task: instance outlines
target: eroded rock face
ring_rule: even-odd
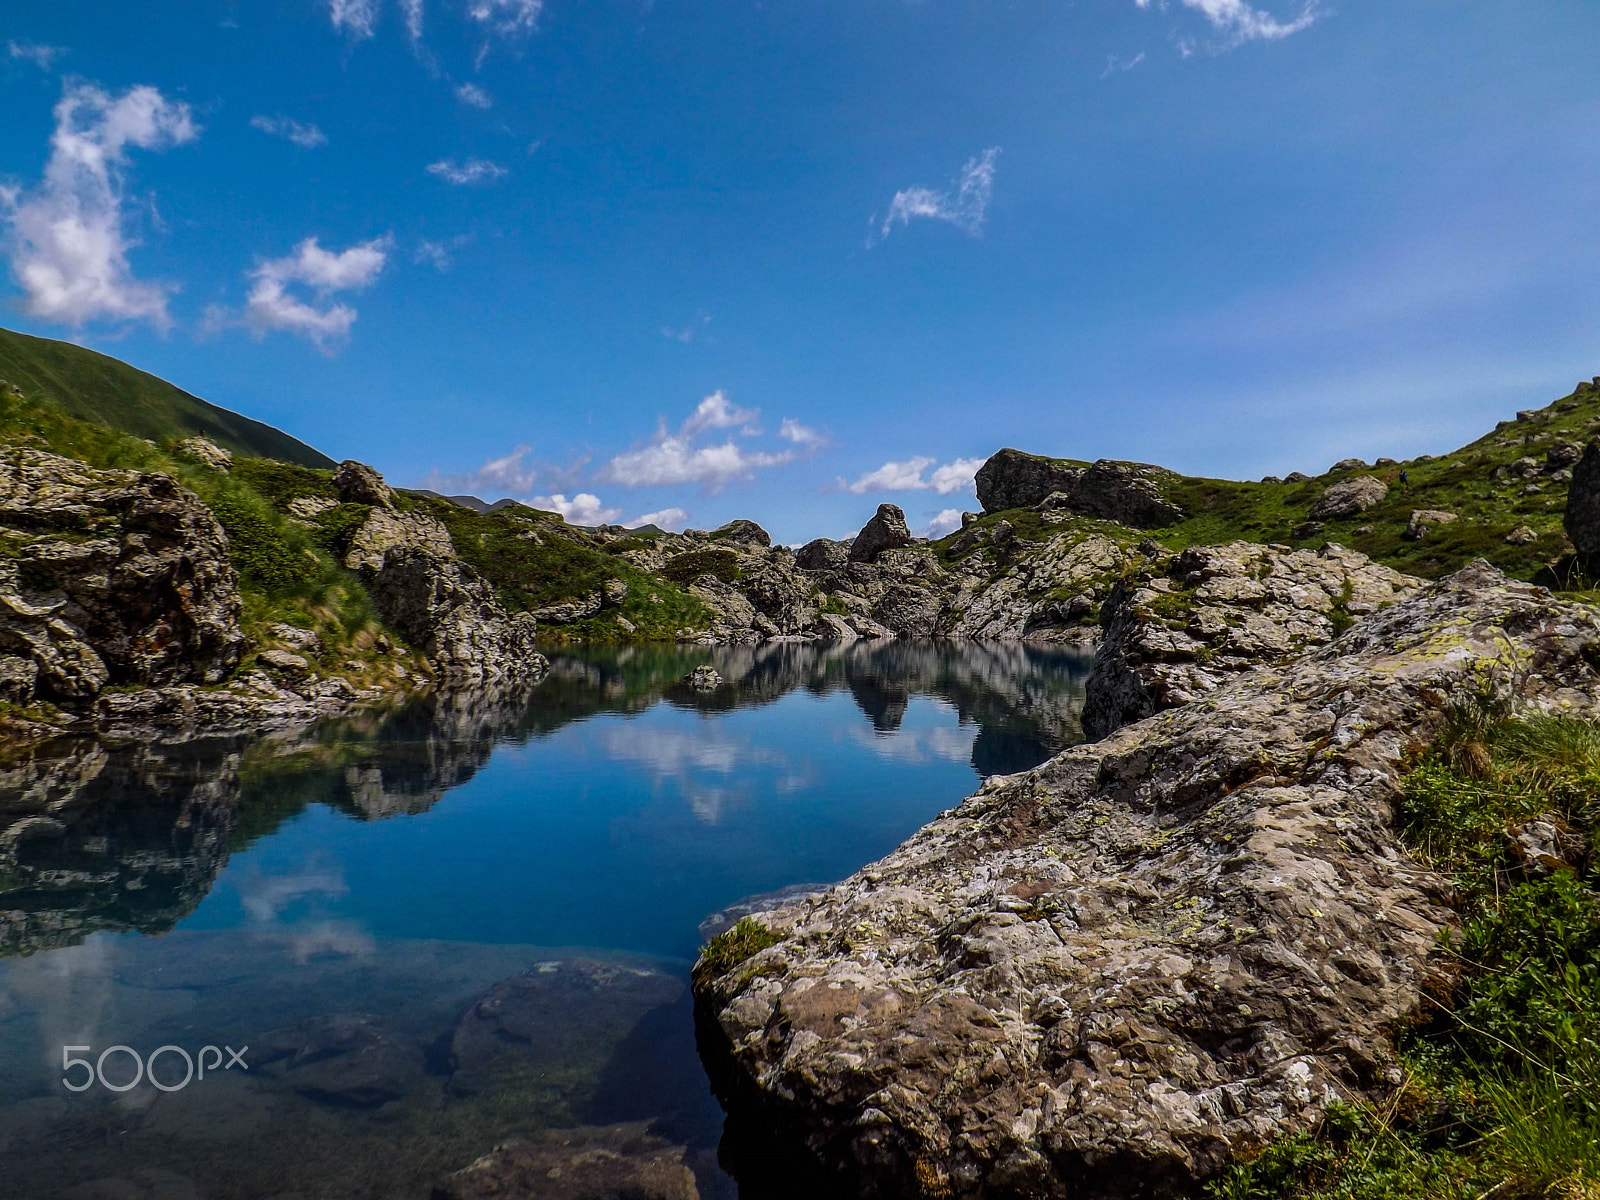
[[[852,543],[849,552],[849,561],[859,563],[874,563],[884,551],[899,548],[910,544],[912,539],[903,511],[897,505],[880,504],[875,515],[864,525]]]
[[[1355,478],[1341,481],[1329,485],[1309,510],[1308,519],[1314,521],[1342,518],[1356,515],[1373,507],[1387,497],[1388,487],[1383,481],[1372,476],[1360,476]]]
[[[1376,563],[1360,553],[1331,544],[1321,551],[1286,551],[1238,541],[1227,546],[1190,548],[1163,566],[1136,574],[1115,586],[1102,609],[1104,638],[1087,686],[1083,725],[1087,737],[1098,738],[1125,724],[1201,698],[1245,671],[1266,663],[1280,663],[1333,640],[1344,625],[1410,593],[1425,582]]]
[[[375,506],[352,537],[343,562],[346,569],[376,571],[382,567],[384,556],[390,550],[407,547],[419,549],[442,558],[455,558],[455,549],[447,529],[438,519],[421,513],[402,513],[388,507]]]
[[[1579,556],[1600,555],[1600,439],[1588,443],[1573,471],[1563,521],[1563,526]]]
[[[336,471],[334,482],[342,502],[364,504],[382,508],[393,508],[393,491],[374,468],[353,460],[344,460]]]
[[[1070,494],[1083,473],[1083,468],[1006,448],[993,454],[977,471],[975,479],[977,497],[984,512],[997,512],[1039,504],[1053,492]]]
[[[230,472],[233,459],[233,453],[204,437],[196,435],[178,441],[174,447],[178,452],[198,461],[211,469],[225,474]]]
[[[804,544],[796,553],[796,565],[804,569],[813,570],[839,570],[849,561],[849,547],[842,543],[825,538],[818,538]]]
[[[228,562],[226,534],[203,502],[167,474],[95,470],[78,461],[25,448],[0,449],[0,532],[14,556],[0,567],[0,652],[32,665],[35,691],[47,698],[72,701],[93,697],[107,682],[153,684],[219,681],[239,661],[244,647],[236,573]],[[27,691],[14,668],[5,672],[14,692]]]
[[[1184,512],[1163,496],[1158,482],[1168,472],[1152,465],[1101,459],[1087,468],[1004,449],[989,458],[976,474],[977,495],[986,513],[1045,504],[1142,529],[1159,528],[1183,519]]]
[[[721,975],[701,964],[695,986],[705,1023],[702,1044],[736,1111],[762,1120],[823,1165],[844,1194],[1108,1198],[1175,1194],[1274,1136],[1314,1124],[1332,1100],[1379,1098],[1397,1079],[1390,1036],[1418,1008],[1450,914],[1443,882],[1410,858],[1393,821],[1409,747],[1442,723],[1441,704],[1491,663],[1518,662],[1525,704],[1594,713],[1600,681],[1587,661],[1600,641],[1596,610],[1507,579],[1480,562],[1361,621],[1336,642],[1287,665],[1256,669],[1201,700],[1064,752],[1034,771],[993,780],[891,854],[813,900],[757,917],[782,939]]]

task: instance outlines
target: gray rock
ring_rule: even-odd
[[[343,562],[347,569],[359,571],[375,571],[380,568],[386,553],[396,548],[412,547],[443,558],[455,558],[455,548],[446,527],[434,517],[421,513],[402,513],[392,508],[375,506],[352,537]]]
[[[314,657],[320,657],[324,652],[324,645],[319,635],[313,631],[281,623],[269,627],[268,632],[273,638],[296,650]]]
[[[1411,511],[1407,528],[1402,536],[1411,541],[1418,541],[1424,538],[1430,526],[1451,523],[1458,519],[1457,514],[1445,511],[1424,509]]]
[[[233,453],[202,436],[193,436],[178,441],[173,448],[179,453],[200,462],[212,470],[225,474],[229,473],[233,460]]]
[[[1336,462],[1330,469],[1330,473],[1335,472],[1363,470],[1367,469],[1367,463],[1359,458],[1352,457]]]
[[[841,570],[849,560],[849,547],[843,543],[824,538],[817,538],[803,545],[796,553],[795,562],[798,567],[809,570]]]
[[[880,504],[875,515],[862,528],[852,543],[849,554],[849,561],[857,563],[874,563],[881,553],[887,550],[909,545],[912,540],[903,511],[899,506],[886,503]]]
[[[746,519],[736,519],[720,527],[712,533],[712,540],[719,542],[731,542],[753,548],[762,549],[770,547],[772,543],[770,535],[756,522]]]
[[[604,606],[615,608],[621,607],[626,600],[629,593],[629,586],[623,579],[610,579],[602,586]]]
[[[723,686],[725,680],[712,666],[702,664],[683,677],[681,681],[695,691],[704,692],[713,691]]]
[[[588,1126],[548,1130],[508,1140],[467,1167],[447,1178],[433,1190],[432,1200],[700,1200],[694,1174],[684,1161],[686,1149],[650,1133],[647,1122],[603,1127]]]
[[[1396,798],[1414,748],[1442,725],[1440,702],[1510,656],[1531,666],[1519,683],[1524,703],[1549,710],[1594,711],[1600,680],[1588,662],[1600,642],[1597,611],[1503,577],[1481,561],[1359,622],[1338,641],[1289,664],[1246,673],[1211,698],[1124,728],[1104,742],[1071,748],[1034,771],[995,779],[891,853],[815,899],[757,917],[780,940],[723,974],[702,959],[695,978],[705,1052],[735,1117],[759,1120],[833,1172],[836,1195],[990,1195],[1131,1197],[1181,1193],[1279,1135],[1316,1126],[1331,1103],[1381,1102],[1396,1077],[1393,1033],[1425,1008],[1428,983],[1449,958],[1438,935],[1454,924],[1445,883],[1410,855],[1395,826]]]
[[[1053,492],[1071,493],[1086,468],[1073,464],[1029,454],[1006,447],[992,455],[976,473],[975,482],[977,497],[985,513],[1037,505]]]
[[[1579,555],[1600,554],[1600,440],[1592,440],[1585,448],[1582,456],[1573,471],[1573,477],[1569,487],[1563,522],[1564,529]]]
[[[530,615],[537,620],[552,624],[567,624],[593,617],[601,611],[605,604],[605,597],[603,592],[596,591],[573,599],[531,610]]]
[[[369,1109],[400,1099],[427,1079],[421,1048],[389,1032],[378,1019],[364,1014],[341,1014],[310,1019],[296,1026],[263,1035],[252,1048],[249,1067],[311,1099],[331,1107]]]
[[[1520,524],[1505,535],[1503,542],[1512,545],[1527,545],[1537,540],[1538,533],[1526,524]]]
[[[369,591],[383,619],[421,649],[441,675],[455,681],[476,683],[495,680],[536,679],[543,675],[549,664],[536,647],[537,620],[529,613],[509,614],[495,597],[492,587],[470,566],[411,546],[387,551],[381,569],[369,575]]]
[[[1544,467],[1538,459],[1531,456],[1523,456],[1508,465],[1507,471],[1513,478],[1532,479],[1542,474]]]
[[[1353,516],[1372,508],[1386,497],[1389,489],[1383,481],[1373,476],[1360,476],[1328,485],[1310,510],[1308,516],[1311,521],[1322,521]]]
[[[381,474],[371,467],[354,460],[344,460],[337,469],[334,481],[343,502],[363,504],[381,508],[390,508],[394,506],[392,489],[385,483]]]
[[[1284,481],[1290,483],[1307,482],[1311,477],[1299,471],[1293,471],[1284,477]]]
[[[302,656],[279,649],[272,648],[259,651],[258,658],[264,663],[291,676],[298,676],[306,674],[310,668],[308,660]]]
[[[1546,455],[1546,470],[1552,472],[1575,466],[1581,460],[1583,453],[1583,446],[1575,441],[1559,440],[1549,446]]]

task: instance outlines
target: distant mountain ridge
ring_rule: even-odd
[[[158,442],[198,434],[238,454],[276,459],[307,467],[327,469],[337,465],[333,459],[288,434],[269,425],[209,403],[161,379],[101,353],[68,343],[0,329],[0,379],[54,403],[66,415]]]

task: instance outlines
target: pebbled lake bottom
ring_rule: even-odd
[[[748,899],[835,881],[885,853],[988,776],[1029,768],[1077,740],[1087,655],[1013,645],[893,643],[829,647],[553,649],[551,674],[531,689],[427,697],[294,732],[160,745],[51,744],[0,768],[0,1194],[33,1200],[404,1200],[633,1195],[674,1200],[770,1197],[776,1187],[722,1146],[723,1118],[697,1056],[687,973],[704,938],[735,919]],[[724,682],[698,691],[682,678],[704,663]]]

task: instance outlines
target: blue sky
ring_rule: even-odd
[[[501,0],[52,0],[51,4],[0,3],[0,323],[96,347],[297,435],[335,456],[369,460],[395,482],[558,503],[576,520],[660,518],[701,528],[749,515],[786,541],[851,532],[885,499],[901,504],[919,529],[973,506],[970,471],[1000,445],[1083,458],[1132,458],[1222,477],[1321,469],[1341,457],[1442,451],[1600,371],[1597,210],[1600,206],[1600,28],[1591,3],[1473,4],[1450,0],[1019,0],[767,0],[748,2]]]

